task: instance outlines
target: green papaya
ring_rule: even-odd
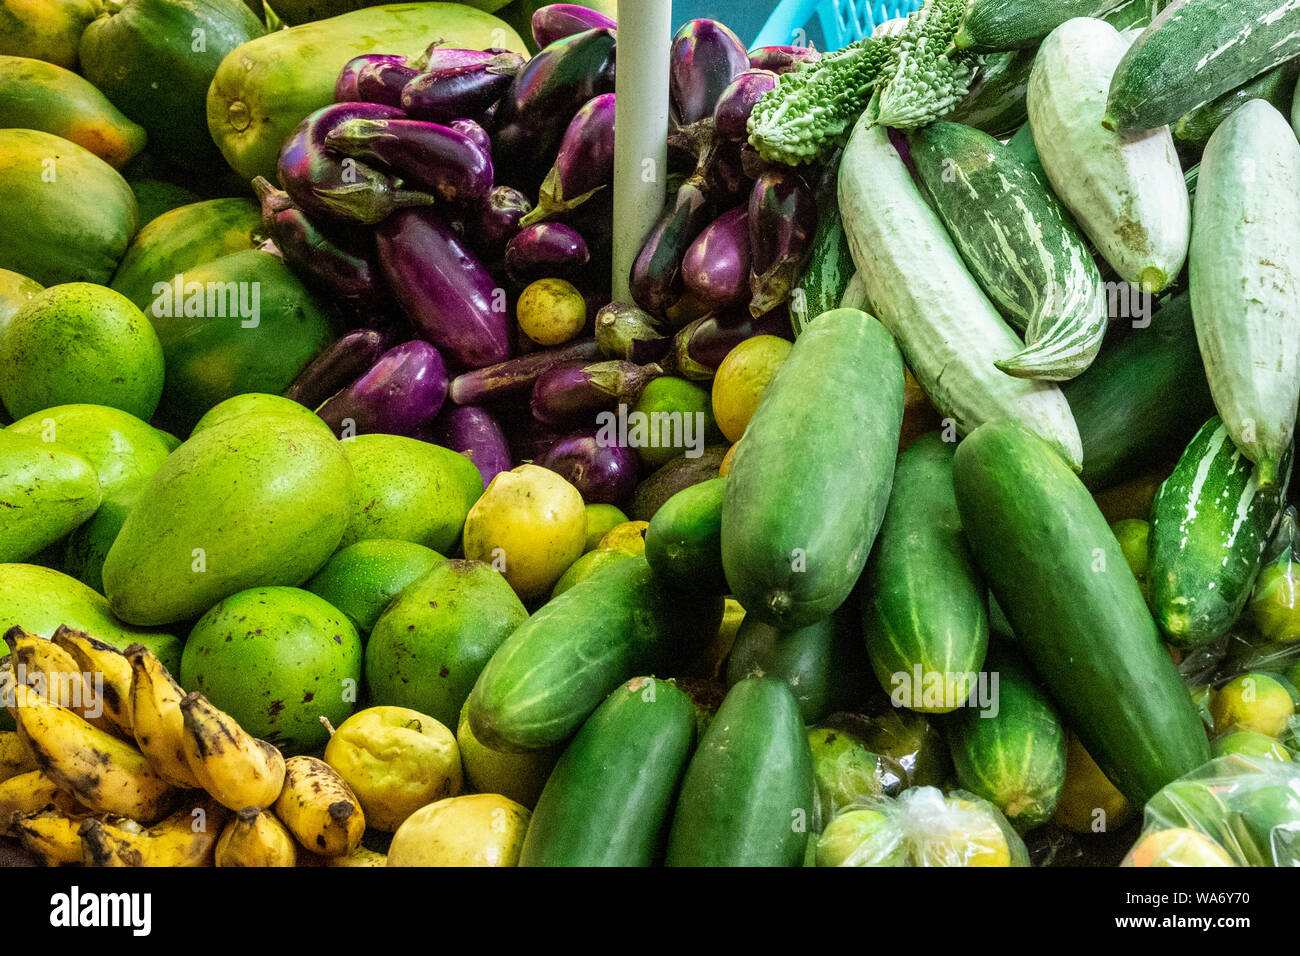
[[[102,500],[99,482],[92,466],[81,455],[62,445],[5,429],[0,431],[0,502],[3,508],[3,520],[0,524],[0,563],[26,560],[61,538],[93,515]]]
[[[85,29],[102,11],[102,0],[0,0],[0,54],[30,57],[53,63],[69,70],[76,69],[79,41]]]
[[[146,224],[168,211],[200,201],[200,196],[189,189],[164,180],[144,177],[128,176],[128,181],[137,201],[140,223]]]

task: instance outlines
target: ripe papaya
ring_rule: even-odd
[[[87,25],[102,12],[102,0],[0,0],[0,54],[30,57],[53,63],[70,70],[76,68],[79,41]]]

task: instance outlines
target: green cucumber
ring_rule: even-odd
[[[658,577],[670,585],[684,590],[718,594],[725,593],[727,587],[721,559],[721,516],[725,478],[714,478],[683,489],[665,502],[650,521],[645,536],[645,557]]]
[[[784,681],[770,677],[754,677],[742,681],[730,690],[705,732],[684,776],[669,834],[666,862],[667,866],[798,866],[803,860],[814,809],[814,782],[809,742],[795,701]]]
[[[847,309],[822,314],[807,327],[768,386],[739,446],[724,491],[721,531],[722,562],[733,594],[749,614],[786,631],[803,627],[829,615],[847,599],[865,563],[888,501],[904,406],[904,369],[896,346],[882,325],[863,312]]]
[[[1300,54],[1300,7],[1290,0],[1183,0],[1162,12],[1133,44],[1115,70],[1109,89],[1106,122],[1111,128],[1127,132],[1153,130],[1170,125],[1188,113]]]
[[[1146,467],[1174,460],[1207,417],[1213,414],[1213,405],[1195,337],[1190,296],[1185,293],[1168,300],[1144,325],[1135,320],[1134,327],[1110,341],[1088,371],[1064,387],[1078,426],[1084,449],[1082,481],[1092,491],[1104,490],[1138,476]]]
[[[979,69],[967,95],[945,119],[974,127],[999,138],[1010,136],[1027,121],[1026,95],[1029,77],[1036,53],[1036,49],[1026,49],[988,55]]]
[[[1107,299],[1101,275],[1082,236],[1067,213],[1040,178],[1009,149],[988,134],[960,123],[937,122],[910,135],[911,155],[919,178],[973,276],[1010,324],[1024,333],[1028,348],[996,363],[998,368],[1016,377],[1055,380],[1071,379],[1087,368],[1099,352],[1108,322]]]
[[[1182,148],[1204,149],[1212,135],[1225,120],[1243,105],[1253,99],[1263,99],[1285,116],[1290,116],[1298,77],[1300,77],[1300,65],[1293,61],[1282,65],[1231,91],[1187,113],[1171,126],[1171,130],[1177,144]]]
[[[1031,47],[1062,24],[1076,17],[1096,17],[1121,6],[1124,0],[973,0],[954,41],[959,49],[971,48],[998,51]]]
[[[1128,798],[1141,805],[1167,783],[1207,762],[1210,752],[1204,729],[1178,672],[1162,644],[1139,587],[1108,524],[1085,487],[1045,443],[1015,421],[989,423],[971,434],[959,447],[954,459],[954,484],[963,526],[976,558],[1015,631],[1017,641],[1065,718],[1105,774]]]
[[[520,855],[519,866],[651,866],[656,859],[678,786],[688,762],[695,735],[695,712],[691,698],[670,683],[639,676],[616,688],[585,722],[552,771],[534,809]]]
[[[1139,33],[1147,28],[1159,14],[1179,0],[1124,0],[1124,2],[1103,14],[1101,18],[1122,32],[1135,31]]]
[[[790,298],[790,315],[793,333],[798,336],[811,321],[822,314],[840,307],[845,291],[856,271],[836,200],[836,186],[839,164],[837,159],[826,164],[817,193],[818,223],[808,264]]]
[[[1011,136],[1006,145],[1017,157],[1036,174],[1045,185],[1049,182],[1046,172],[1043,168],[1034,140],[1031,126],[1027,121]]]
[[[963,535],[952,484],[953,445],[934,432],[920,438],[898,457],[895,485],[877,543],[864,578],[863,621],[866,648],[878,682],[895,704],[923,712],[944,713],[962,706],[973,691],[976,677],[983,665],[989,638],[987,590]]]
[[[1224,423],[1216,416],[1207,421],[1188,446],[1170,477],[1161,485],[1152,508],[1148,586],[1152,613],[1171,644],[1188,649],[1205,645],[1224,633],[1241,614],[1261,565],[1262,555],[1285,505],[1291,462],[1289,449],[1282,461],[1279,484],[1268,490],[1259,489],[1255,468],[1234,445]]]
[[[1021,833],[1044,823],[1053,815],[1065,783],[1066,731],[1055,708],[1023,661],[1009,649],[1001,648],[989,660],[990,685],[996,678],[996,711],[988,712],[969,708],[954,716],[946,728],[958,783],[963,788],[993,803]]]

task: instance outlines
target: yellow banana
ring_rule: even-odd
[[[11,777],[0,783],[0,832],[5,832],[14,817],[38,811],[52,804],[60,791],[55,783],[39,770],[34,770]]]
[[[386,854],[371,850],[363,846],[359,846],[346,856],[332,857],[327,860],[326,865],[332,867],[387,867],[387,858]]]
[[[183,747],[190,770],[203,788],[227,808],[237,811],[250,806],[265,808],[274,803],[284,785],[285,761],[279,750],[270,743],[253,737],[241,728],[235,720],[208,702],[201,693],[193,692],[184,696],[179,704],[184,720]]]
[[[136,742],[159,776],[176,786],[186,788],[197,788],[201,785],[191,770],[185,756],[184,742],[184,720],[179,703],[184,693],[158,658],[143,645],[134,644],[127,648],[126,655],[133,674],[130,709],[132,714],[133,731]]]
[[[147,829],[130,820],[114,821],[91,819],[83,822],[79,830],[83,845],[83,861],[86,866],[101,867],[199,867],[212,865],[213,852],[228,816],[226,809],[206,795],[201,794],[155,826]]]
[[[16,706],[14,712],[18,733],[39,766],[55,783],[93,811],[117,814],[148,824],[165,815],[176,792],[153,771],[145,757],[135,747],[92,725],[70,710],[52,705],[29,688],[20,685],[14,688]]]
[[[248,807],[239,811],[222,832],[216,846],[215,863],[216,867],[294,867],[297,861],[297,848],[293,838],[272,812],[254,807]]]
[[[82,841],[78,831],[82,821],[56,809],[49,808],[16,817],[11,824],[10,831],[27,851],[34,855],[46,866],[59,866],[82,865]]]
[[[365,830],[364,814],[355,794],[339,774],[321,759],[308,756],[294,756],[287,761],[284,787],[276,803],[276,813],[303,846],[320,855],[330,857],[347,855],[358,846]]]
[[[89,699],[102,702],[103,712],[126,735],[132,734],[131,704],[132,670],[130,662],[118,649],[83,632],[61,624],[51,637],[52,643],[66,652],[77,664],[88,693],[95,695]]]
[[[116,724],[104,714],[98,706],[98,698],[87,688],[77,661],[65,650],[46,639],[15,626],[5,633],[4,640],[10,646],[15,684],[25,684],[48,701],[71,710],[99,729],[115,734],[121,733]]]
[[[0,783],[10,778],[36,769],[35,761],[22,743],[16,732],[12,731],[0,731]]]

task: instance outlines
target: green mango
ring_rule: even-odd
[[[225,597],[250,587],[299,584],[308,579],[337,548],[348,521],[355,484],[351,468],[339,442],[297,418],[244,416],[210,427],[180,446],[147,482],[103,562],[104,589],[117,616],[134,624],[155,625],[194,619]]]
[[[102,12],[102,0],[59,0],[55,2],[32,2],[28,0],[0,0],[0,54],[32,57],[59,65],[67,69],[76,69],[79,40],[87,25]]]
[[[366,434],[340,442],[352,464],[357,479],[351,517],[343,537],[343,547],[364,539],[379,538],[413,541],[445,554],[452,550],[459,539],[469,510],[483,493],[482,475],[468,458],[450,450],[411,438],[380,434]]]
[[[488,659],[529,614],[504,577],[484,562],[451,560],[442,562],[400,594],[374,624],[366,649],[365,664],[367,687],[374,704],[404,706],[432,716],[446,726],[455,728],[461,709]]]
[[[5,328],[14,315],[38,293],[43,290],[43,285],[21,274],[5,269],[0,269],[0,337],[3,336]]]
[[[298,418],[304,423],[320,430],[332,437],[333,433],[329,426],[311,410],[296,402],[280,396],[261,393],[249,393],[235,396],[220,403],[207,412],[194,426],[190,433],[191,437],[214,425],[245,415],[253,415]]]
[[[92,516],[102,501],[99,481],[91,464],[71,449],[5,429],[0,432],[0,502],[3,519],[0,523],[0,563],[25,560],[66,535]]]
[[[445,559],[435,551],[413,542],[381,539],[370,539],[357,542],[336,552],[319,572],[305,585],[306,589],[318,595],[348,615],[361,631],[369,632],[389,603],[408,586],[425,575],[436,565]]]

